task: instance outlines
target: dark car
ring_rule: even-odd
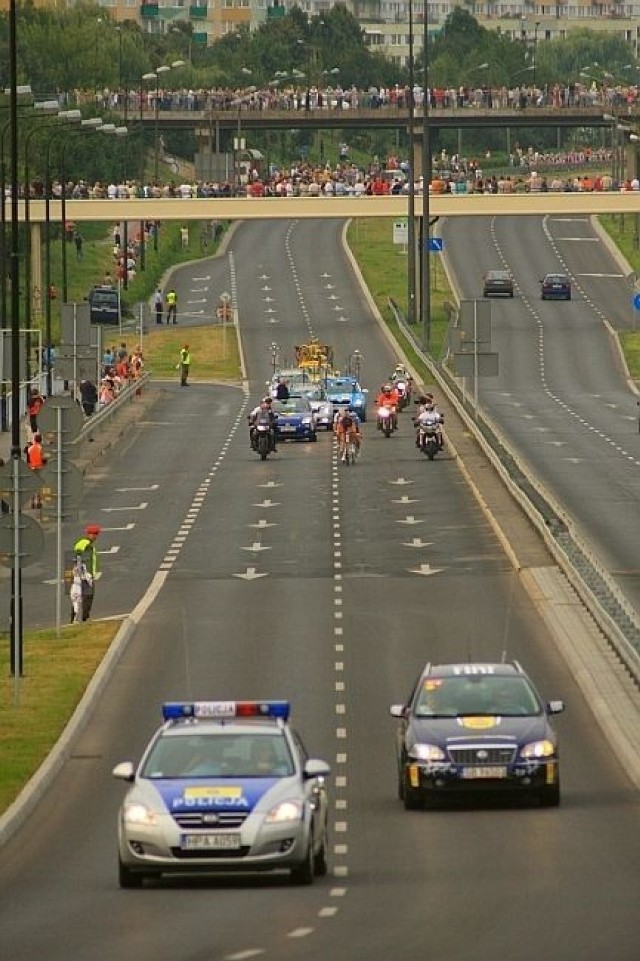
[[[106,285],[94,286],[90,291],[88,297],[91,324],[113,325],[118,326],[121,321],[121,309],[120,294],[117,288]]]
[[[514,282],[510,273],[505,270],[490,270],[484,275],[483,294],[484,297],[499,295],[505,295],[513,298],[514,294]]]
[[[276,436],[278,440],[307,440],[313,442],[317,441],[317,433],[316,420],[311,404],[307,398],[293,396],[286,400],[277,400],[273,401],[272,409],[276,415]]]
[[[459,795],[500,793],[537,799],[541,806],[557,806],[560,801],[560,785],[557,737],[547,718],[565,709],[562,701],[543,702],[531,681],[517,662],[504,663],[470,663],[427,665],[420,675],[406,703],[391,706],[391,715],[400,719],[397,735],[398,791],[406,809],[428,807],[439,799]]]
[[[567,275],[558,273],[547,273],[541,282],[541,296],[542,300],[557,299],[571,300],[572,292],[570,279]]]

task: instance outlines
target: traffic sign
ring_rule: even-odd
[[[70,462],[63,460],[61,472],[62,496],[65,501],[65,506],[69,506],[78,502],[82,496],[83,486],[83,475],[79,468]],[[57,497],[59,473],[57,460],[53,459],[40,472],[42,479],[43,494],[46,501]]]
[[[76,438],[82,428],[84,421],[83,413],[76,401],[68,395],[55,395],[47,399],[38,415],[38,426],[42,434],[57,434],[59,425],[58,420],[58,410],[61,409],[61,430],[63,437],[63,442],[68,443]]]
[[[428,237],[428,251],[433,252],[442,252],[444,249],[444,242],[443,238],[439,237]]]
[[[395,221],[393,225],[393,243],[396,245],[408,245],[408,221],[406,220]]]
[[[40,472],[30,469],[23,461],[18,460],[18,483],[21,496],[24,494],[30,495],[38,490],[42,486],[38,476]],[[7,500],[6,495],[13,493],[13,483],[14,461],[12,460],[0,467],[0,491],[3,495],[5,500]]]
[[[44,532],[36,520],[24,514],[20,513],[17,517],[17,522],[20,533],[20,549],[19,566],[23,567],[33,563],[41,557],[44,549]],[[14,528],[14,515],[4,515],[0,520],[0,564],[13,564],[14,540],[15,535]]]

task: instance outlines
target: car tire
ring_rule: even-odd
[[[543,808],[558,807],[560,803],[560,784],[556,782],[556,784],[542,788],[538,795],[539,806]]]
[[[318,433],[314,432],[310,435],[309,440],[311,442],[317,442],[317,434]]]
[[[509,295],[511,299],[512,298],[514,297],[514,293],[512,290]]]
[[[405,810],[420,810],[424,808],[424,801],[423,792],[409,786],[407,782],[407,773],[405,772],[403,779],[403,798]]]
[[[315,876],[320,877],[326,876],[328,872],[328,867],[326,845],[326,833],[325,837],[319,849],[314,856],[313,862],[314,872]]]
[[[133,872],[119,859],[119,887],[125,889],[140,889],[143,885],[145,876],[141,873]]]
[[[303,861],[292,868],[290,872],[291,880],[293,884],[302,886],[311,885],[314,879],[314,863],[313,840],[310,836]]]

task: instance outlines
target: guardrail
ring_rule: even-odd
[[[77,444],[87,440],[93,440],[93,435],[103,427],[113,416],[119,412],[127,401],[133,401],[137,391],[148,383],[151,375],[146,371],[141,377],[122,388],[112,402],[100,408],[86,420],[78,436],[73,443]]]
[[[466,425],[512,495],[544,540],[550,552],[620,660],[640,688],[640,620],[634,608],[602,564],[584,536],[580,533],[574,520],[543,487],[531,470],[512,450],[499,429],[485,413],[473,409],[444,361],[436,363],[426,353],[395,303],[389,299],[389,306],[400,328]]]

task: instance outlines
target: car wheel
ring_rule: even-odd
[[[326,836],[322,843],[320,848],[314,856],[313,862],[314,874],[319,877],[323,877],[327,875],[328,871],[327,855],[326,850]]]
[[[122,889],[140,889],[143,885],[144,879],[144,875],[140,873],[132,872],[120,859],[119,864],[119,884]]]
[[[310,442],[317,442],[317,433],[315,432],[314,431],[310,436],[309,438]]]
[[[408,783],[409,782],[406,771],[403,780],[403,798],[405,810],[419,810],[424,808],[424,802],[423,794],[421,791],[411,787]]]
[[[512,290],[509,295],[511,299],[512,298],[514,297],[514,293]]]
[[[569,293],[566,299],[569,301],[571,301],[572,297],[571,293]]]
[[[540,807],[558,807],[560,803],[560,786],[558,782],[556,784],[542,788],[538,795],[538,799]]]
[[[291,869],[291,879],[294,884],[299,885],[312,885],[314,878],[314,865],[313,840],[310,836],[305,855],[304,860]]]

